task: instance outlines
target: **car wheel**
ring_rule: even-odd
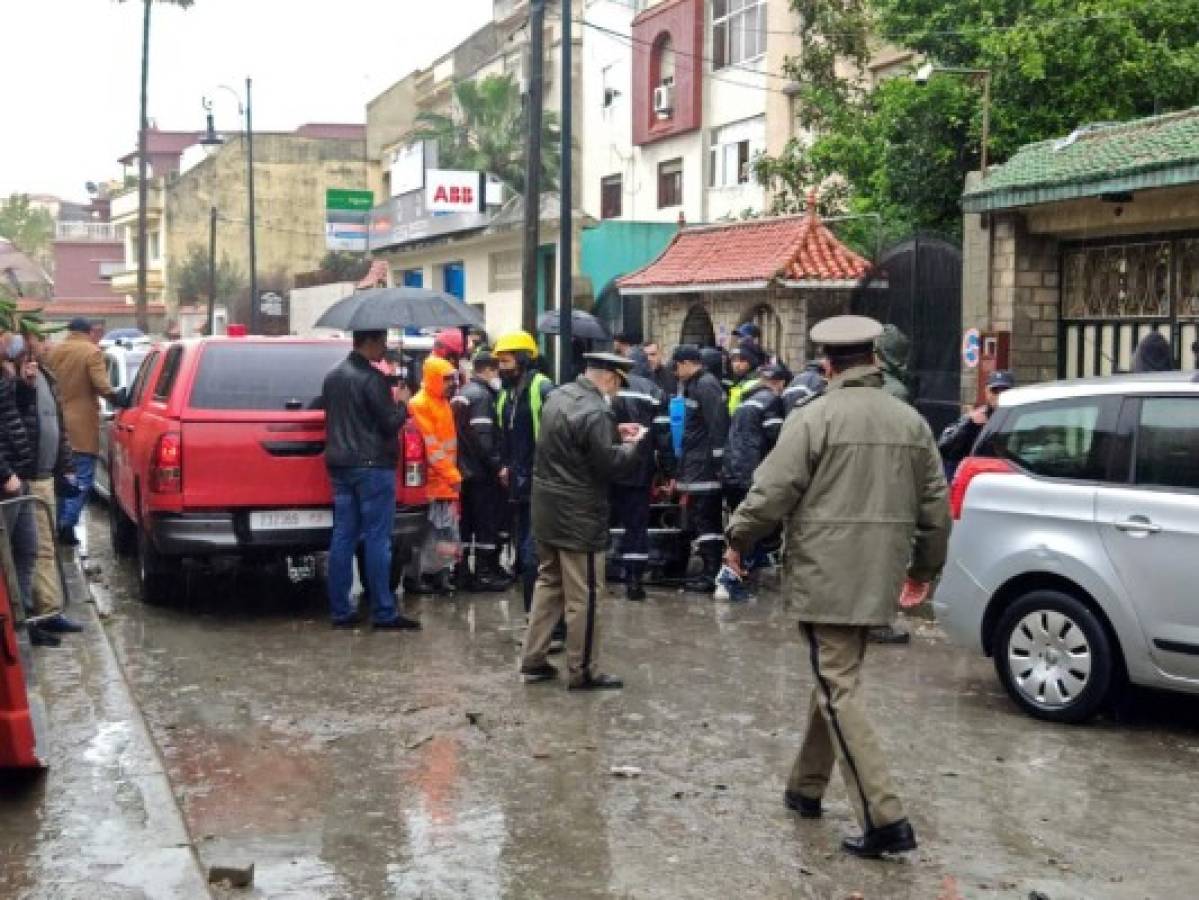
[[[997,624],[992,645],[997,673],[1010,696],[1030,715],[1044,720],[1065,723],[1081,723],[1094,716],[1108,696],[1116,669],[1112,645],[1105,629],[1092,610],[1071,595],[1056,590],[1035,590],[1019,598],[1004,613]]]
[[[137,528],[135,524],[124,512],[115,496],[110,496],[108,504],[108,510],[110,537],[114,553],[123,557],[127,557],[133,554],[136,548],[137,540]]]
[[[180,584],[181,567],[178,561],[161,555],[154,546],[144,529],[138,529],[137,538],[137,556],[140,591],[142,600],[150,605],[160,605],[168,601],[172,595],[176,586]]]

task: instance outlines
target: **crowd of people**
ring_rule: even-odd
[[[18,331],[0,330],[0,491],[16,582],[31,641],[36,646],[60,646],[62,635],[81,631],[81,626],[64,614],[66,598],[58,564],[56,544],[78,546],[77,527],[92,486],[99,447],[100,399],[120,401],[110,383],[99,342],[103,330],[84,318],[76,318],[68,324],[66,338],[51,345],[42,331],[29,325]]]

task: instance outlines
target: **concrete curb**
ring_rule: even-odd
[[[71,594],[70,603],[77,615],[83,608],[100,638],[95,643],[105,658],[106,664],[119,675],[119,688],[122,694],[121,699],[129,710],[130,742],[138,746],[138,753],[151,755],[157,769],[138,776],[140,787],[155,796],[160,818],[159,826],[185,836],[189,865],[175,872],[173,883],[169,880],[147,889],[147,896],[182,897],[213,897],[183,812],[170,784],[163,755],[153,737],[114,647],[104,621],[99,614],[99,606],[78,554],[72,552],[70,560],[64,560],[64,569]],[[136,853],[147,848],[129,848]]]

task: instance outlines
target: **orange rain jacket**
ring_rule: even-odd
[[[426,358],[423,368],[422,387],[411,400],[408,408],[424,438],[428,460],[428,497],[433,500],[454,500],[458,499],[462,478],[457,466],[457,436],[454,418],[450,402],[444,398],[444,385],[447,378],[457,373],[452,363],[431,354]]]

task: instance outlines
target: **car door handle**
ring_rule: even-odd
[[[1159,533],[1163,530],[1161,526],[1153,523],[1148,518],[1137,516],[1133,516],[1126,520],[1114,522],[1114,527],[1125,532],[1140,532],[1148,534],[1154,534]]]

